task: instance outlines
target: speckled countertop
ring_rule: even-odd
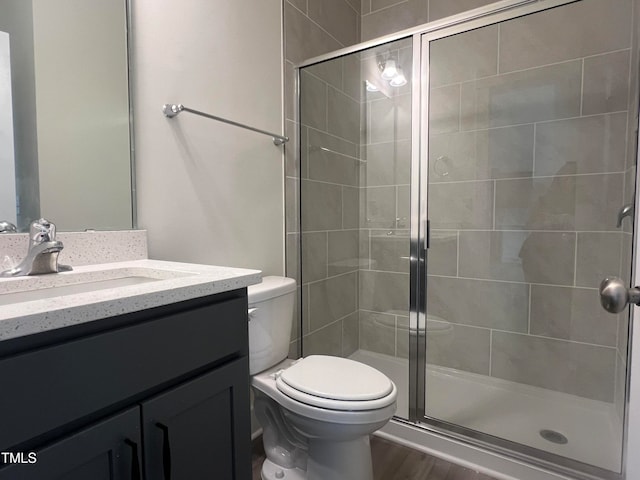
[[[261,272],[256,270],[160,261],[146,259],[77,267],[71,272],[48,275],[0,279],[0,341],[146,309],[241,288],[261,282]],[[109,280],[127,277],[145,277],[154,281],[86,292],[33,300],[18,303],[2,302],[2,298],[20,292]]]

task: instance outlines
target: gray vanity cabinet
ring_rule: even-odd
[[[251,479],[247,309],[246,289],[234,291],[85,324],[76,328],[65,328],[13,342],[0,342],[0,452],[35,452],[38,461],[32,464],[4,464],[0,456],[0,480],[247,480]]]
[[[127,410],[40,449],[36,449],[37,462],[32,464],[26,463],[11,464],[0,470],[0,480],[141,480],[141,466],[140,461],[141,449],[139,415],[138,407]]]
[[[142,404],[142,424],[144,435],[144,465],[147,478],[168,480],[189,479],[250,479],[250,461],[237,465],[232,461],[246,446],[246,438],[238,437],[236,431],[247,431],[250,427],[248,398],[244,394],[244,378],[246,365],[234,362],[199,378],[163,393]]]

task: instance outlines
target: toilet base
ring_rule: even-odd
[[[373,480],[372,463],[369,436],[365,435],[351,440],[339,441],[328,439],[309,439],[309,452],[306,475],[307,480]]]
[[[261,475],[262,480],[307,480],[306,472],[297,468],[284,468],[277,465],[268,459],[265,460],[262,466]]]

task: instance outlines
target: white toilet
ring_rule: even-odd
[[[395,413],[397,391],[395,385],[382,373],[364,364],[351,360],[332,356],[314,355],[296,361],[286,359],[288,353],[296,291],[295,280],[283,277],[263,277],[263,283],[248,287],[249,307],[249,352],[253,391],[255,395],[254,411],[263,429],[263,441],[267,458],[262,467],[262,480],[372,480],[372,472],[369,434],[386,424]]]

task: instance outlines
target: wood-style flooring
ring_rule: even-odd
[[[416,450],[377,437],[372,435],[371,444],[374,476],[374,480],[494,480],[493,478],[475,471],[446,461]],[[260,473],[262,462],[265,458],[261,438],[254,441],[253,461],[253,480],[261,480]]]

